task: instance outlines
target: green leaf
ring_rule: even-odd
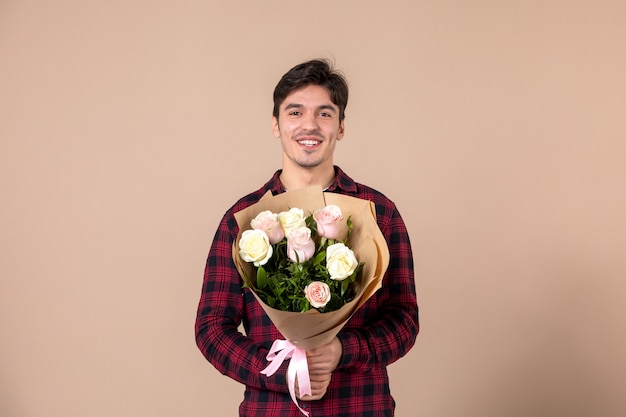
[[[349,216],[346,221],[347,226],[348,230],[345,238],[343,242],[343,243],[347,245],[349,238],[354,226],[352,221],[351,216]]]
[[[260,289],[264,289],[268,284],[268,279],[267,274],[265,270],[262,266],[259,266],[257,270],[257,287]]]
[[[251,288],[250,284],[250,280],[248,275],[244,270],[244,283],[242,287],[243,288]]]
[[[350,280],[346,279],[344,279],[341,283],[341,296],[343,296],[346,292],[347,291],[350,284]]]
[[[320,252],[313,258],[313,265],[318,266],[316,265],[321,265],[324,260],[325,260],[326,256],[326,252],[324,251]]]

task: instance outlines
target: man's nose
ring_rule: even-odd
[[[306,113],[303,117],[302,121],[303,121],[302,127],[306,130],[311,131],[316,131],[318,127],[316,114],[314,113]]]

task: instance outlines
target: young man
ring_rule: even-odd
[[[407,353],[414,343],[419,329],[412,254],[407,230],[395,204],[378,191],[354,181],[332,162],[335,145],[344,137],[344,121],[349,89],[345,79],[324,60],[314,60],[295,66],[283,76],[274,90],[273,133],[280,141],[282,149],[282,166],[264,186],[236,202],[225,214],[215,235],[208,257],[196,322],[196,341],[204,356],[222,373],[244,384],[246,389],[239,411],[241,417],[294,417],[302,415],[290,398],[286,376],[287,362],[274,375],[267,377],[259,372],[267,366],[266,356],[274,340],[283,338],[273,325],[249,289],[242,289],[243,282],[232,260],[232,245],[239,232],[233,214],[255,203],[268,191],[276,194],[311,185],[320,185],[329,192],[344,194],[374,202],[379,226],[389,247],[390,263],[379,290],[355,313],[337,336],[328,344],[307,352],[312,391],[311,396],[299,396],[302,406],[311,416],[356,417],[393,416],[395,404],[390,392],[386,367]],[[242,322],[245,330],[245,336],[237,328]]]

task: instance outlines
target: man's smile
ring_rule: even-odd
[[[321,141],[313,139],[300,139],[302,140],[297,140],[297,144],[298,143],[303,146],[308,147],[313,147],[320,144],[322,142]]]

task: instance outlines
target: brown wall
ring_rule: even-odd
[[[219,218],[235,198],[261,185],[279,165],[279,145],[270,132],[271,92],[280,75],[296,62],[320,56],[333,58],[352,83],[346,134],[335,159],[353,178],[382,190],[397,203],[409,228],[415,252],[422,327],[416,348],[391,368],[398,417],[615,417],[625,415],[626,289],[626,106],[625,1],[481,1],[477,0],[300,2],[3,0],[0,4],[0,411],[1,417],[234,416],[243,387],[217,373],[202,357],[194,344],[193,325],[205,256]]]

